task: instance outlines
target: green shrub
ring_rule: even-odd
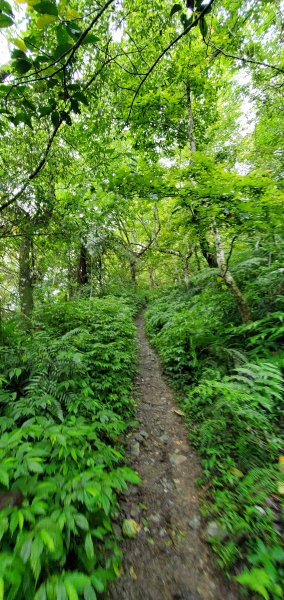
[[[180,401],[189,429],[191,440],[200,454],[203,476],[200,482],[206,489],[206,499],[203,505],[204,514],[209,518],[214,518],[225,532],[225,539],[212,538],[211,542],[221,564],[230,575],[236,567],[243,570],[237,581],[265,598],[279,599],[283,593],[283,553],[278,518],[281,511],[283,488],[278,463],[282,443],[281,432],[283,420],[283,380],[281,372],[283,365],[283,329],[284,313],[275,309],[276,303],[269,303],[270,290],[257,273],[257,262],[251,262],[242,266],[246,274],[245,283],[255,302],[253,309],[257,319],[249,325],[240,325],[232,299],[214,274],[201,273],[196,276],[188,293],[176,289],[155,296],[146,313],[148,335],[160,354],[165,371],[179,391]],[[272,311],[264,315],[260,301],[261,296]],[[273,267],[268,270],[274,278]]]
[[[138,476],[122,464],[123,454],[121,440],[132,414],[130,395],[135,359],[134,330],[131,311],[122,300],[107,298],[88,302],[83,300],[49,306],[47,310],[37,310],[30,335],[23,335],[16,323],[8,325],[9,336],[3,330],[1,351],[3,359],[0,398],[1,405],[0,428],[1,433],[0,444],[0,585],[9,599],[36,599],[95,598],[118,573],[121,556],[112,527],[113,519],[118,517],[117,493],[127,487],[127,482],[138,482]]]

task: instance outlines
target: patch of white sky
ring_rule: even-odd
[[[238,84],[245,87],[246,92],[241,103],[240,109],[241,113],[237,120],[236,120],[238,127],[239,134],[243,137],[253,132],[255,127],[256,119],[256,112],[255,105],[251,97],[252,85],[252,78],[250,73],[244,68],[237,73],[233,76],[233,80]]]
[[[10,59],[10,55],[9,46],[7,39],[3,31],[1,31],[0,36],[0,66],[2,66],[6,64]]]
[[[21,34],[25,29],[26,3],[20,4],[15,1],[11,3],[14,14],[16,17],[16,22],[20,24],[9,28],[0,29],[0,67],[7,64],[10,60],[11,56],[11,45],[9,42],[8,37],[21,37]]]

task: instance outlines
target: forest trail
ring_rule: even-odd
[[[139,351],[139,372],[137,383],[139,402],[136,412],[141,426],[128,440],[128,455],[131,466],[138,471],[142,481],[139,486],[131,488],[125,495],[121,504],[122,513],[127,518],[133,518],[142,528],[135,539],[125,539],[122,545],[124,560],[121,576],[110,591],[109,600],[238,600],[238,590],[226,580],[215,568],[210,549],[202,539],[202,521],[198,512],[199,502],[194,480],[201,474],[198,460],[188,442],[186,429],[174,400],[173,395],[163,378],[158,358],[156,354],[149,344],[145,334],[143,314],[137,320]]]

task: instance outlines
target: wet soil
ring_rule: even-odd
[[[122,544],[124,559],[121,575],[109,593],[109,600],[236,600],[240,597],[237,587],[229,583],[214,564],[214,558],[209,546],[204,540],[204,525],[199,513],[199,500],[195,481],[200,475],[200,467],[197,458],[189,444],[186,429],[172,394],[162,375],[160,363],[156,354],[149,344],[145,334],[143,316],[137,319],[139,354],[139,375],[137,379],[138,397],[137,415],[140,425],[128,440],[128,462],[141,476],[141,485],[132,487],[122,498],[121,507],[123,517],[134,519],[141,528],[135,539],[125,539]]]

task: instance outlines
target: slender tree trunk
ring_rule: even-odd
[[[198,234],[201,251],[207,263],[210,268],[218,268],[216,257],[214,253],[211,249],[206,237],[202,232],[200,221],[196,210],[193,217],[197,225],[199,233]],[[186,82],[186,92],[188,115],[188,132],[189,146],[192,153],[196,151],[196,144],[194,134],[194,122],[192,106],[191,95],[191,90],[190,79],[188,78]],[[190,163],[193,161],[190,159]]]
[[[197,269],[200,273],[201,269],[200,260],[197,247],[195,245],[194,252],[197,268]]]
[[[67,278],[68,284],[67,282],[68,287],[67,290],[66,299],[69,300],[73,297],[74,293],[74,286],[75,280],[74,282],[75,275],[74,271],[75,271],[72,261],[70,249],[68,251],[67,276]]]
[[[196,145],[194,135],[194,123],[192,107],[191,96],[191,90],[190,81],[191,80],[187,79],[186,84],[186,93],[188,112],[188,134],[191,153],[196,151]]]
[[[200,232],[199,235],[199,242],[201,251],[207,263],[210,268],[218,268],[218,264],[215,252],[214,251],[210,246],[210,245],[204,233]]]
[[[131,257],[129,265],[130,267],[131,281],[134,288],[138,287],[137,286],[136,273],[136,259]]]
[[[189,270],[189,261],[190,257],[189,256],[185,256],[184,258],[183,256],[183,266],[184,282],[187,289],[189,288],[190,277]]]
[[[103,263],[102,256],[103,255],[99,254],[98,259],[98,280],[100,292],[102,292],[103,288]]]
[[[149,277],[149,284],[151,289],[152,289],[156,286],[155,285],[153,273],[153,269],[151,268],[148,269]]]
[[[20,305],[22,314],[27,317],[30,318],[34,306],[33,289],[34,282],[33,271],[33,261],[32,240],[32,236],[28,234],[24,234],[22,237],[19,256],[19,287]]]
[[[225,257],[225,254],[220,233],[215,223],[213,223],[212,229],[214,237],[216,248],[216,252],[217,260],[221,275],[224,279],[225,283],[235,299],[237,306],[244,324],[250,323],[252,319],[251,318],[249,307],[246,299],[239,288],[232,274],[228,268]]]
[[[77,282],[79,285],[83,285],[88,283],[89,277],[88,279],[87,260],[87,252],[86,245],[82,244],[80,249],[80,253],[78,269],[77,274]]]

